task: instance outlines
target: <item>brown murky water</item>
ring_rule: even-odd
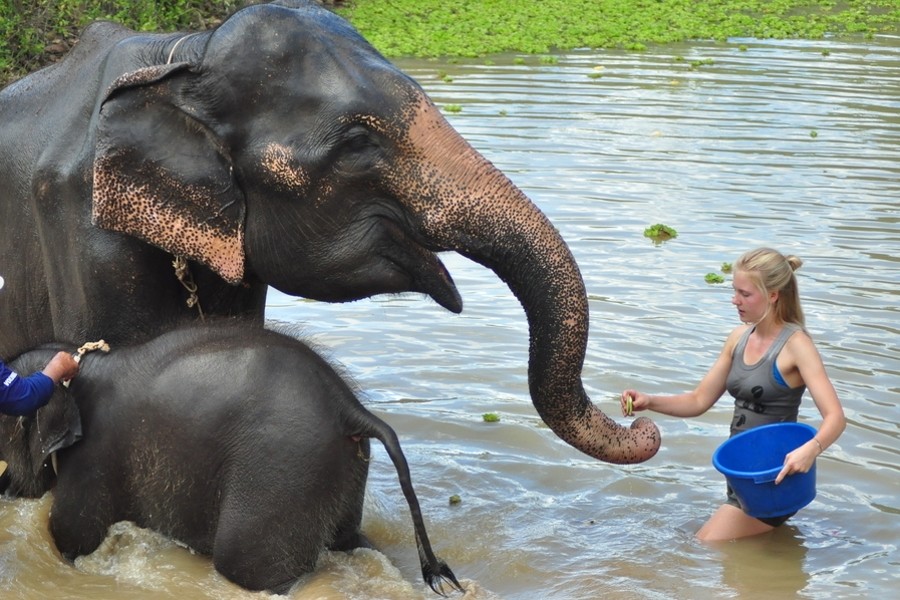
[[[418,296],[386,297],[335,307],[270,294],[270,318],[306,322],[309,334],[345,365],[366,392],[373,409],[400,432],[434,545],[477,599],[710,598],[879,598],[894,594],[900,565],[900,324],[900,38],[882,37],[866,42],[741,41],[652,49],[644,53],[576,52],[558,55],[555,65],[509,56],[451,65],[440,62],[398,61],[442,106],[459,105],[462,111],[448,114],[454,125],[542,207],[572,246],[591,294],[592,330],[584,376],[588,391],[605,410],[616,412],[615,394],[627,385],[658,392],[689,390],[711,364],[737,318],[730,304],[730,282],[710,286],[703,278],[751,247],[769,244],[806,260],[799,277],[810,331],[814,335],[850,420],[845,436],[819,460],[818,497],[786,527],[759,538],[712,547],[697,543],[691,535],[723,498],[721,476],[711,467],[710,455],[727,435],[730,411],[727,399],[696,420],[655,417],[665,436],[662,451],[646,464],[624,467],[595,463],[565,445],[541,424],[526,397],[526,321],[515,299],[491,273],[455,255],[445,258],[466,302],[463,315],[454,316]],[[208,560],[158,536],[125,524],[116,526],[102,549],[72,566],[59,561],[46,531],[49,496],[37,501],[0,499],[0,597],[20,599],[266,598],[240,590],[214,573]],[[300,582],[291,599],[422,599],[434,597],[420,580],[407,511],[388,458],[376,443],[363,529],[381,550],[324,555],[318,572]],[[656,246],[641,235],[645,226],[664,222],[679,231],[677,239]],[[807,396],[800,420],[817,423],[817,412]],[[486,411],[500,414],[500,423],[483,423]]]

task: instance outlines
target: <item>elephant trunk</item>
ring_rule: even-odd
[[[661,441],[659,431],[651,420],[641,416],[628,428],[618,425],[589,400],[581,380],[589,327],[587,295],[580,271],[566,243],[546,217],[509,179],[461,138],[431,103],[423,97],[416,108],[416,115],[410,130],[410,142],[417,148],[416,179],[423,187],[412,197],[410,209],[417,215],[430,243],[441,249],[453,250],[493,270],[510,288],[525,309],[530,333],[528,382],[532,400],[540,416],[557,435],[578,450],[604,461],[618,464],[642,462],[657,454]],[[432,165],[434,173],[422,172],[423,164]],[[428,154],[439,154],[441,158],[428,159]]]

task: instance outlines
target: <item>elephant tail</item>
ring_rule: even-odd
[[[381,442],[395,466],[401,487],[409,507],[413,523],[418,554],[424,580],[435,593],[445,596],[444,587],[445,582],[460,593],[464,591],[449,566],[433,552],[428,536],[418,500],[413,487],[409,467],[398,438],[392,427],[378,417],[363,409],[364,413],[356,415],[357,427],[353,436],[376,438]]]

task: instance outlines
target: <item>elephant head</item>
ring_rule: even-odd
[[[588,307],[585,287],[573,256],[554,226],[519,189],[454,130],[418,85],[388,62],[343,19],[309,2],[277,2],[243,9],[213,31],[167,38],[157,50],[159,62],[122,74],[111,84],[99,112],[94,166],[93,219],[100,227],[130,233],[173,253],[204,263],[234,284],[251,276],[289,294],[327,301],[347,301],[382,293],[421,292],[455,313],[463,310],[459,293],[436,252],[455,251],[495,271],[522,303],[530,326],[529,386],[533,402],[544,421],[563,439],[585,453],[615,463],[640,462],[653,456],[661,443],[658,430],[649,419],[639,418],[629,430],[616,424],[591,403],[580,380],[588,333]]]
[[[51,454],[72,445],[82,437],[80,414],[76,405],[65,388],[57,387],[48,403],[29,416],[14,416],[0,414],[0,460],[7,462],[7,467],[0,480],[0,492],[15,497],[40,497],[53,486],[55,475],[51,461]],[[11,367],[18,372],[29,373],[39,370],[50,360],[56,350],[37,350],[26,353],[11,363]]]

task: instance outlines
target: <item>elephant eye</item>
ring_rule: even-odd
[[[349,131],[344,145],[346,151],[363,151],[370,148],[378,147],[378,141],[372,132],[365,128],[357,126]]]
[[[343,171],[359,171],[372,169],[381,157],[382,146],[376,136],[371,132],[361,127],[354,127],[349,133],[341,145],[335,167]]]

